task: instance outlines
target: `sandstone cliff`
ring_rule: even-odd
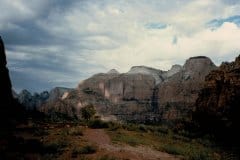
[[[201,56],[197,57],[193,57],[188,59],[183,66],[182,70],[172,76],[162,83],[158,85],[157,89],[158,91],[158,95],[155,100],[158,104],[159,109],[159,113],[162,115],[162,119],[169,120],[175,120],[190,117],[191,113],[194,109],[195,102],[198,97],[198,92],[202,89],[205,77],[210,71],[217,68],[209,58]]]
[[[49,99],[48,97],[47,101],[56,101],[54,100],[61,98],[65,98],[63,97],[65,93],[66,96],[67,93],[75,89],[70,88],[60,87],[56,87],[52,89],[49,93]]]
[[[223,128],[231,133],[240,133],[236,132],[239,128],[239,124],[240,104],[240,56],[238,56],[234,62],[228,63],[223,63],[218,69],[211,72],[207,75],[205,80],[204,87],[201,92],[196,102],[197,109],[196,110],[196,119],[200,121],[202,125],[209,129],[212,129],[216,131],[220,128],[223,133]],[[231,132],[230,129],[234,129],[235,131]]]
[[[114,115],[123,119],[139,119],[143,120],[146,117],[138,118],[143,114],[150,112],[152,113],[152,105],[151,105],[154,87],[155,87],[156,81],[154,77],[148,74],[140,73],[132,73],[120,74],[113,70],[109,72],[97,74],[87,79],[80,83],[76,91],[71,91],[63,100],[59,100],[54,103],[53,101],[51,105],[41,107],[42,111],[48,112],[51,110],[56,110],[62,113],[70,113],[70,115],[75,115],[80,117],[80,109],[86,105],[91,103],[95,106],[99,114],[105,116],[110,115]]]
[[[66,113],[80,117],[80,109],[86,105],[91,103],[95,106],[99,114],[104,116],[113,115],[120,119],[124,120],[145,122],[148,121],[160,121],[165,119],[170,120],[177,120],[189,115],[194,109],[194,104],[197,98],[199,92],[203,85],[204,79],[207,74],[216,67],[208,57],[192,57],[186,61],[183,67],[179,65],[175,65],[168,71],[163,71],[148,67],[142,66],[136,66],[131,68],[129,72],[121,74],[115,70],[112,70],[107,73],[103,73],[97,74],[87,79],[80,83],[76,91],[72,91],[62,99],[52,103],[52,104],[47,107],[42,107],[43,111],[47,112],[51,110],[56,110],[62,113]]]

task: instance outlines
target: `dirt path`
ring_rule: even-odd
[[[111,143],[110,137],[107,135],[103,129],[86,129],[84,136],[85,136],[88,140],[89,141],[98,145],[101,147],[103,146],[110,145]]]
[[[151,148],[143,146],[134,147],[127,145],[120,145],[112,144],[110,139],[103,129],[91,129],[87,128],[84,134],[84,137],[90,142],[97,145],[102,151],[112,156],[123,159],[136,160],[179,160],[181,159],[177,157],[166,153],[151,149]]]

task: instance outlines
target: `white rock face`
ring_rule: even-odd
[[[63,96],[65,92],[69,92],[74,89],[61,87],[56,87],[50,91],[48,101],[53,101],[59,98],[63,98],[61,97]]]
[[[131,68],[130,71],[129,71],[125,74],[139,74],[152,75],[150,76],[154,77],[155,81],[155,84],[159,84],[160,83],[164,80],[162,76],[164,72],[160,70],[144,66],[135,66]]]
[[[177,73],[181,71],[182,70],[182,66],[180,65],[173,65],[170,70],[167,71],[165,75],[166,77],[164,78],[168,78]]]
[[[111,69],[111,70],[106,73],[108,74],[119,74],[119,72],[115,69]]]
[[[65,92],[61,98],[63,100],[67,98],[69,94],[69,92]]]

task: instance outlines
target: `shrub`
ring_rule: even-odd
[[[103,156],[98,159],[99,160],[117,160],[117,158],[106,155]]]
[[[63,137],[65,137],[69,135],[69,130],[66,128],[61,129],[63,130],[59,130],[61,131],[56,134],[59,135]]]
[[[148,132],[148,128],[144,125],[139,125],[139,130],[143,132]]]
[[[46,153],[55,153],[62,152],[63,150],[68,144],[67,142],[62,140],[57,140],[59,141],[55,141],[51,143],[47,144],[44,145],[44,149]]]
[[[124,124],[122,125],[123,129],[130,131],[138,131],[138,126],[135,124],[129,123]]]
[[[57,111],[50,110],[44,120],[44,121],[48,123],[52,123],[53,121],[53,123],[58,122],[69,122],[76,121],[77,119],[77,117],[76,116],[72,117],[65,113],[55,112]]]
[[[68,132],[69,135],[78,136],[83,136],[83,132],[81,128],[71,128]]]
[[[118,123],[114,122],[108,122],[108,127],[110,131],[116,131],[121,128],[122,128],[122,125]]]
[[[191,160],[211,160],[212,158],[209,154],[209,152],[205,151],[192,151],[191,154],[190,153],[188,159]]]
[[[96,128],[94,129],[99,128],[108,128],[109,127],[107,122],[104,122],[98,119],[90,121],[89,120],[88,126],[91,128]]]
[[[170,154],[179,155],[183,153],[183,150],[181,148],[174,145],[164,145],[163,148],[164,151]]]
[[[81,109],[81,113],[82,117],[86,120],[89,120],[95,115],[96,111],[93,105],[91,104],[90,104],[86,106]]]
[[[84,146],[80,148],[74,148],[72,152],[73,155],[82,154],[92,154],[96,153],[98,148],[95,146],[91,145],[88,145]]]
[[[117,135],[114,136],[112,140],[116,142],[122,142],[128,144],[132,146],[136,146],[142,144],[144,144],[144,140],[139,138],[140,137],[135,137],[135,135],[127,134],[121,133],[123,132],[118,132]]]
[[[33,133],[34,136],[44,136],[49,135],[48,131],[45,130],[41,128],[36,128]]]

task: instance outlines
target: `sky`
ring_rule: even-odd
[[[106,72],[111,69],[115,68],[121,73],[126,72],[133,66],[143,65],[163,70],[169,70],[173,64],[178,64],[183,65],[186,59],[193,56],[208,56],[216,65],[220,65],[222,61],[233,61],[240,53],[240,1],[236,0],[67,0],[16,0],[12,1],[6,0],[0,0],[0,33],[5,43],[8,62],[13,88],[18,92],[23,89],[27,89],[32,92],[38,92],[50,89],[57,86],[72,87],[77,87],[78,83],[94,74],[101,72]]]

